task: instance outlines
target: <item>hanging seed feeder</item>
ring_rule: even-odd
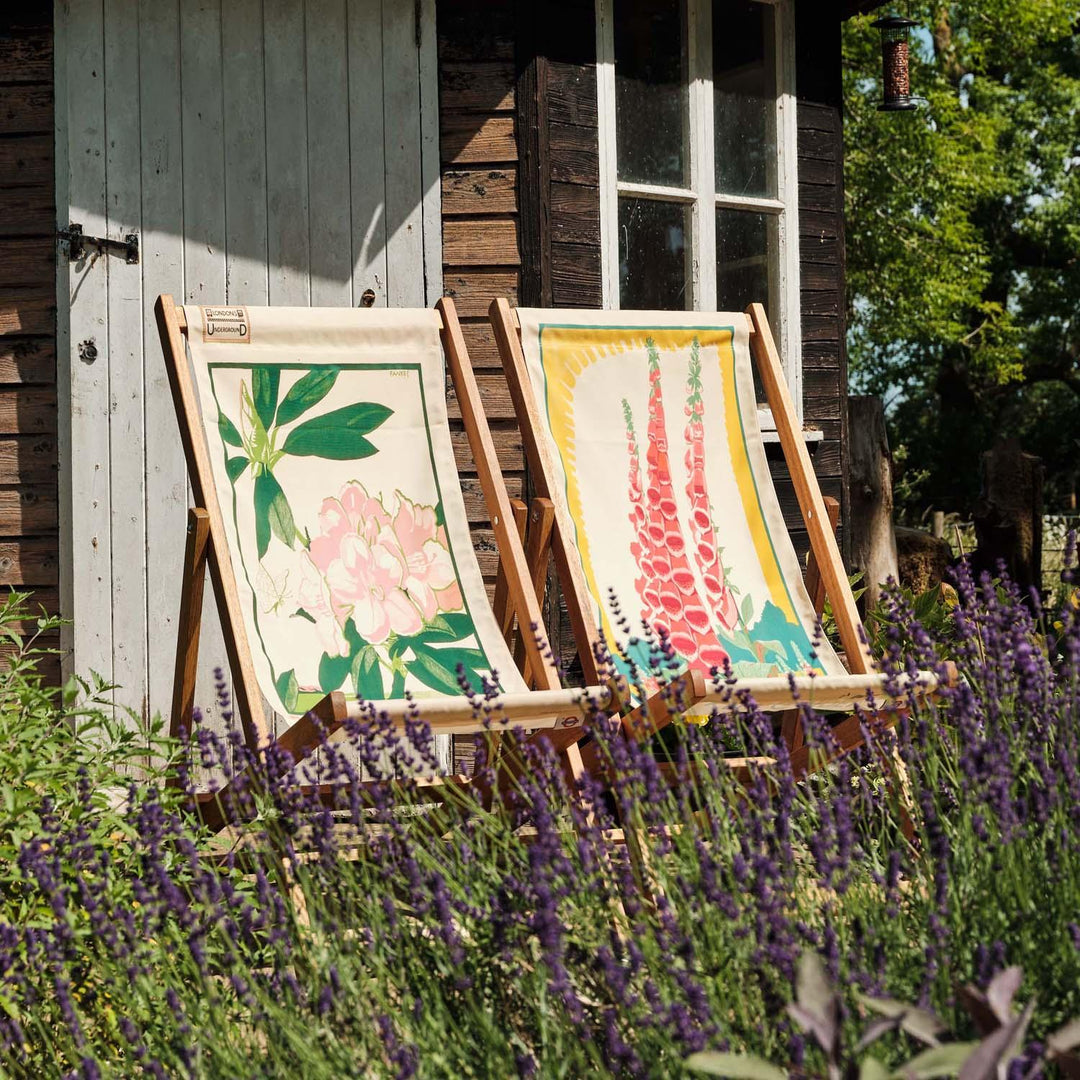
[[[910,92],[909,55],[909,32],[915,21],[895,14],[876,19],[871,25],[877,28],[881,35],[883,72],[883,99],[878,111],[909,111],[917,109],[918,105]]]

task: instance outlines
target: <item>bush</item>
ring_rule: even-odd
[[[63,732],[71,718],[100,725],[96,743],[58,733],[56,772],[4,820],[17,852],[0,915],[0,1063],[13,1074],[237,1076],[486,1076],[682,1075],[687,1055],[706,1050],[756,1055],[796,1073],[822,1074],[826,1059],[789,1015],[801,955],[810,948],[840,992],[840,1047],[848,1058],[868,1021],[863,997],[888,995],[935,1011],[960,1041],[977,1035],[956,993],[967,982],[981,989],[1010,964],[1024,968],[1018,1000],[1038,999],[1020,1059],[1037,1064],[1043,1039],[1080,1011],[1080,613],[1069,603],[1043,627],[1014,589],[961,575],[946,630],[962,681],[889,731],[867,720],[867,746],[798,783],[771,722],[746,699],[705,726],[677,725],[662,768],[644,746],[626,744],[602,714],[589,718],[592,736],[613,780],[607,791],[591,780],[573,793],[556,757],[541,744],[526,746],[513,790],[484,803],[494,772],[483,764],[472,787],[434,789],[409,779],[380,789],[363,782],[432,756],[431,739],[419,722],[398,743],[379,716],[348,727],[348,744],[330,743],[301,767],[275,754],[253,759],[240,744],[197,731],[179,771],[185,786],[197,768],[234,759],[247,766],[229,796],[250,823],[214,838],[201,831],[160,775],[126,776],[134,741],[111,728],[101,699],[61,705],[39,694],[25,670],[0,687],[4,731],[16,736],[23,722]],[[937,645],[895,593],[880,623],[892,672],[939,666]],[[874,1046],[884,1066],[897,1067],[920,1049],[898,1028]],[[6,807],[29,774],[13,752],[0,762]],[[776,763],[736,772],[724,756],[731,741]],[[827,720],[802,707],[809,742],[823,748],[830,740]],[[103,794],[123,784],[119,803]],[[669,662],[657,642],[657,668]]]

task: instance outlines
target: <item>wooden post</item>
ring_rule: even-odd
[[[505,560],[500,555],[492,605],[493,612],[503,637],[508,643],[513,624],[514,610],[509,601],[509,594]],[[511,497],[510,502],[513,512],[514,520],[520,539],[524,544],[528,509],[524,501]]]
[[[1007,439],[982,456],[982,490],[974,516],[978,545],[972,560],[973,569],[998,575],[998,562],[1003,561],[1011,578],[1022,589],[1041,589],[1043,486],[1043,467],[1039,458],[1024,452],[1016,439]]]
[[[525,553],[533,587],[539,606],[543,608],[549,559],[551,536],[554,520],[554,506],[550,500],[538,497],[533,500],[530,508]],[[519,625],[519,635],[515,648],[514,657],[525,678],[526,684],[530,682],[530,672],[527,665],[524,635],[535,635],[540,628]]]
[[[848,399],[849,458],[850,468],[850,510],[849,517],[851,568],[863,574],[865,589],[863,602],[865,611],[875,607],[881,592],[881,586],[890,578],[898,580],[897,552],[893,529],[892,460],[887,437],[883,402],[879,397],[855,396]]]

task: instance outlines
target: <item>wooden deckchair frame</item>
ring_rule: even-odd
[[[836,504],[830,507],[822,496],[763,305],[755,303],[747,307],[746,316],[751,351],[770,407],[810,543],[809,589],[818,616],[828,597],[851,676],[868,675],[874,667],[836,539]],[[538,495],[554,502],[551,545],[586,683],[594,684],[600,679],[593,649],[600,636],[592,614],[593,602],[572,544],[573,528],[563,503],[558,499],[554,468],[539,434],[543,430],[540,410],[533,391],[520,338],[520,320],[505,298],[493,300],[489,314],[521,430],[532,486]],[[670,716],[656,699],[623,717],[627,733],[639,738],[667,724]],[[790,713],[783,719],[783,735],[794,753],[793,768],[804,773],[809,763],[809,750],[802,745],[800,724]],[[833,730],[843,749],[852,748],[862,739],[858,721],[844,721]],[[688,689],[689,704],[703,695],[691,685]],[[595,754],[586,749],[586,767],[595,767]],[[893,717],[901,710],[891,705],[888,710]]]
[[[274,739],[268,726],[245,627],[198,402],[185,347],[186,317],[170,295],[161,295],[156,302],[155,311],[195,504],[189,515],[178,628],[170,732],[175,736],[192,727],[205,573],[209,569],[233,681],[233,699],[247,745],[255,751],[273,743],[299,761],[344,723],[348,713],[345,694],[338,690],[327,695],[313,709]],[[508,496],[453,301],[443,297],[435,306],[440,316],[443,348],[499,552],[500,607],[523,628],[543,623],[517,521],[520,516]],[[552,658],[545,656],[532,634],[521,634],[531,685],[538,691],[556,691],[560,684]],[[564,766],[572,779],[580,777],[583,764],[576,744],[584,732],[579,724],[540,730],[533,737],[549,740],[563,756]]]

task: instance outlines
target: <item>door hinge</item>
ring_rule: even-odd
[[[69,261],[76,262],[84,258],[91,253],[122,255],[128,264],[139,264],[139,239],[136,233],[127,233],[121,241],[102,237],[94,237],[84,234],[81,224],[71,223],[67,229],[57,230],[57,240],[66,247]]]

